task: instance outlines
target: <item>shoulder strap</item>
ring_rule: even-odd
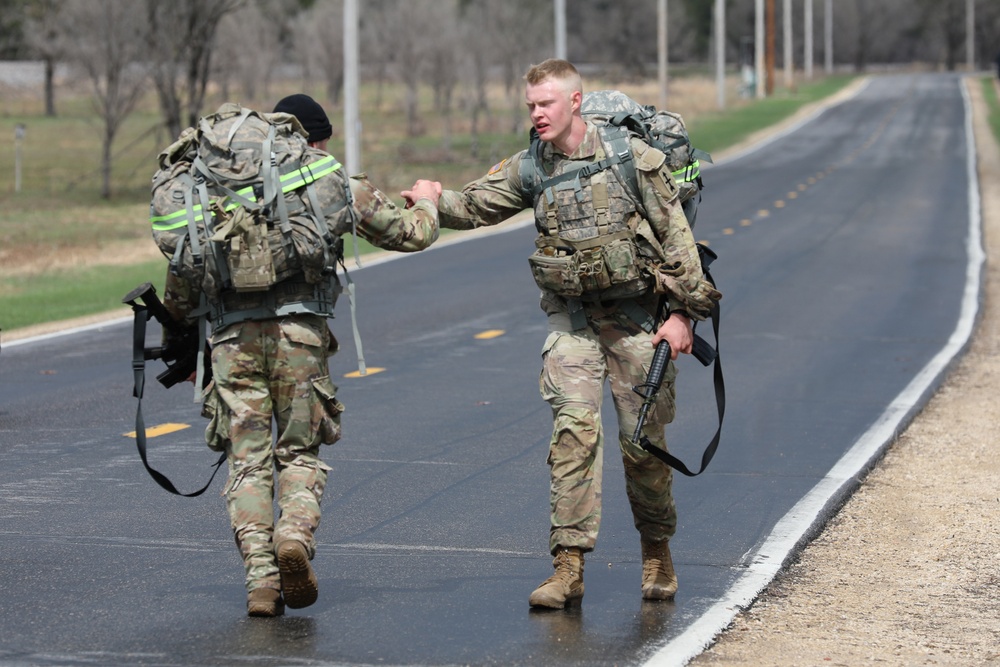
[[[563,182],[589,177],[598,172],[621,165],[626,177],[626,185],[634,196],[638,197],[638,189],[632,152],[628,142],[628,131],[621,127],[606,131],[602,126],[599,130],[605,145],[606,158],[590,163],[578,169],[568,171],[552,178],[541,180],[540,155],[539,157],[540,141],[534,141],[523,159],[519,170],[522,178],[522,186],[525,190],[527,198],[534,203],[541,194],[548,188]],[[525,167],[526,162],[532,163]]]

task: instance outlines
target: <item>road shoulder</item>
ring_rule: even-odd
[[[1000,466],[993,435],[1000,420],[1000,403],[996,397],[1000,379],[1000,275],[987,266],[983,287],[983,310],[970,348],[929,403],[893,445],[857,491],[793,565],[783,572],[692,665],[852,665],[875,662],[914,665],[1000,664],[1000,504]],[[981,189],[984,243],[988,259],[1000,253],[1000,189],[981,185],[1000,183],[1000,151],[985,122],[985,108],[978,77],[965,80],[972,105]]]

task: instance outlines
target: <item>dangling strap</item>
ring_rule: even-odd
[[[343,257],[340,258],[341,268],[343,269],[346,286],[345,290],[348,296],[350,307],[353,334],[358,360],[358,371],[360,375],[367,375],[367,370],[364,358],[363,349],[360,333],[357,325],[356,306],[356,291],[355,284],[350,277],[343,260]]]
[[[715,349],[701,337],[695,334],[693,355],[705,366],[713,364],[713,375],[718,417],[718,427],[708,446],[704,450],[701,461],[701,465],[697,472],[690,471],[684,463],[666,451],[652,444],[647,438],[643,437],[641,441],[642,448],[669,466],[687,476],[691,477],[702,474],[714,456],[720,442],[722,425],[725,412],[725,386],[719,351],[719,319],[720,313],[719,306],[716,302],[710,312],[715,342]]]
[[[226,460],[226,453],[222,454],[214,465],[215,469],[207,483],[200,490],[189,493],[181,493],[167,477],[150,466],[147,459],[146,432],[141,406],[144,388],[145,352],[145,339],[146,323],[149,317],[148,309],[142,306],[133,306],[134,314],[133,337],[133,358],[132,363],[134,382],[133,394],[137,399],[137,408],[135,420],[135,428],[137,449],[144,467],[157,484],[167,491],[176,495],[187,497],[199,496],[207,490],[221,466]]]

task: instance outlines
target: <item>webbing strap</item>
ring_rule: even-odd
[[[191,240],[191,248],[193,261],[195,267],[200,269],[202,262],[202,253],[200,240],[198,239],[197,226],[197,221],[199,217],[204,216],[205,212],[200,206],[196,209],[194,202],[194,194],[193,189],[196,183],[187,174],[183,174],[184,182],[190,181],[190,187],[184,189],[184,195],[185,209],[187,216],[187,232],[188,236]],[[178,251],[175,256],[179,261],[180,251],[182,247],[182,241],[177,245]]]
[[[356,291],[355,284],[350,277],[345,267],[342,262],[346,285],[346,290],[348,297],[351,315],[352,331],[356,348],[358,361],[358,371],[360,375],[366,375],[367,371],[360,334],[357,324],[356,309]]]
[[[725,387],[719,352],[719,305],[715,303],[710,313],[715,340],[715,350],[700,336],[695,335],[696,356],[707,366],[704,359],[714,352],[714,357],[708,362],[713,364],[713,378],[718,417],[718,426],[714,435],[703,453],[700,467],[697,472],[692,472],[682,461],[666,451],[652,444],[647,437],[643,436],[640,443],[643,449],[674,469],[689,477],[697,476],[705,470],[715,454],[721,438],[721,431],[725,410]]]
[[[140,458],[146,470],[149,474],[160,487],[173,494],[186,497],[193,497],[198,496],[208,489],[221,466],[226,460],[226,453],[221,454],[208,481],[200,490],[189,493],[182,493],[178,491],[173,483],[164,475],[150,466],[147,456],[146,431],[141,408],[141,401],[143,396],[145,373],[145,339],[146,323],[149,317],[148,309],[142,306],[133,306],[134,312],[133,337],[133,358],[132,362],[134,385],[133,394],[137,399],[137,408],[135,422],[136,443]]]
[[[227,148],[231,147],[232,140],[240,127],[249,116],[254,112],[250,109],[245,107],[241,109],[240,115],[231,127],[226,138],[225,145]]]

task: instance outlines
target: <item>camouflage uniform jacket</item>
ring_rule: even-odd
[[[655,292],[666,294],[669,310],[684,310],[695,319],[704,319],[711,307],[721,296],[704,277],[695,241],[682,209],[664,154],[637,138],[632,138],[631,147],[636,164],[642,211],[663,251],[663,258],[652,272]],[[438,203],[441,228],[466,229],[497,224],[526,208],[535,207],[535,202],[526,200],[519,172],[521,159],[526,159],[526,150],[496,164],[484,177],[465,185],[462,191],[444,191]],[[597,127],[587,120],[587,131],[581,143],[571,156],[564,155],[550,143],[543,143],[541,154],[542,169],[550,176],[555,176],[588,162],[596,162],[604,157],[604,147]],[[566,300],[543,290],[541,307],[548,314],[566,311]],[[536,207],[536,225],[540,230],[546,227]]]
[[[429,199],[418,200],[411,209],[401,209],[383,193],[373,186],[365,174],[351,176],[350,183],[354,207],[358,218],[357,231],[360,236],[379,248],[403,252],[412,252],[427,249],[438,237],[437,209]],[[190,325],[194,324],[192,313],[198,306],[200,295],[198,288],[168,270],[166,280],[163,302],[168,311],[176,319]]]

